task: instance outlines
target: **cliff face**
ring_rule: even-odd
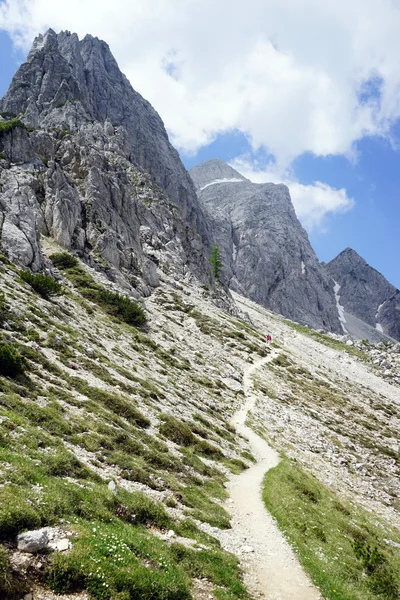
[[[308,237],[297,218],[286,186],[271,184],[254,184],[222,161],[211,160],[194,167],[190,172],[203,207],[210,216],[209,220],[213,239],[220,247],[224,266],[223,276],[227,284],[234,290],[269,308],[286,316],[315,328],[325,328],[332,331],[341,331],[333,292],[330,283],[309,243]]]
[[[118,67],[107,45],[90,35],[81,40],[76,35],[65,31],[57,35],[50,29],[47,34],[36,39],[26,61],[16,73],[8,91],[0,103],[1,120],[0,125],[1,243],[12,259],[38,270],[43,267],[38,234],[49,235],[65,247],[75,250],[90,261],[99,260],[119,272],[124,271],[127,286],[130,275],[144,275],[144,289],[157,284],[156,265],[164,264],[184,275],[188,269],[205,282],[209,277],[207,227],[191,181],[176,152],[169,142],[163,123],[149,103],[136,93]]]
[[[344,309],[378,330],[396,339],[400,339],[400,291],[387,281],[385,277],[373,268],[354,250],[347,248],[334,259],[325,265],[326,271],[339,286],[340,302]]]

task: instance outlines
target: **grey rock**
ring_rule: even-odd
[[[41,529],[29,531],[18,535],[17,540],[18,546],[18,550],[29,553],[36,553],[44,549],[47,545],[49,541],[48,534],[46,528]]]
[[[325,265],[325,269],[332,279],[340,285],[340,303],[346,311],[360,319],[374,328],[379,324],[384,334],[398,340],[400,339],[400,291],[388,282],[383,275],[373,268],[354,250],[347,248],[334,259]]]
[[[189,170],[203,206],[209,216],[213,240],[219,245],[224,266],[222,279],[230,288],[291,319],[313,327],[337,332],[341,331],[334,296],[330,282],[311,247],[308,237],[297,218],[286,186],[271,184],[253,184],[221,160],[210,160]]]
[[[112,137],[116,128],[123,127],[127,134],[127,148],[132,162],[149,172],[155,184],[161,187],[179,207],[183,218],[205,232],[193,185],[176,151],[171,145],[160,117],[147,101],[134,91],[126,77],[121,72],[107,44],[95,37],[87,35],[81,41],[76,34],[67,31],[56,34],[51,28],[44,36],[39,35],[35,40],[26,62],[22,65],[15,76],[7,93],[0,104],[0,110],[17,114],[23,113],[26,124],[34,127],[43,126],[75,131],[83,123],[95,120],[105,124],[105,134]]]
[[[12,260],[38,271],[44,267],[39,238],[40,234],[50,235],[61,245],[74,251],[91,265],[106,270],[109,276],[120,283],[135,296],[128,278],[143,275],[143,288],[149,293],[158,283],[157,266],[165,252],[164,262],[182,277],[190,270],[205,283],[210,283],[210,271],[208,261],[209,243],[207,227],[192,181],[170,143],[161,119],[148,102],[135,92],[116,64],[107,44],[89,35],[80,41],[77,34],[49,32],[36,38],[26,62],[18,69],[6,94],[0,102],[0,111],[17,114],[33,131],[18,126],[0,137],[0,150],[7,158],[0,172],[0,244]],[[149,248],[144,249],[140,236],[141,225],[151,229],[150,250],[158,250],[158,263],[148,256]],[[167,255],[164,245],[177,239],[182,253],[176,258]]]
[[[240,548],[240,549],[242,553],[254,553],[254,548],[250,547],[252,546],[245,545]]]

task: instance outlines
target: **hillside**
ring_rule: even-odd
[[[36,39],[27,60],[18,70],[0,106],[0,598],[6,600],[266,600],[398,600],[400,596],[400,442],[399,433],[400,345],[388,339],[376,344],[343,337],[341,298],[316,256],[296,216],[286,185],[254,185],[221,160],[201,164],[188,174],[168,139],[162,120],[121,73],[107,45],[96,38],[51,30]],[[220,283],[211,274],[210,247],[216,241],[220,246],[224,267]]]
[[[303,330],[237,295],[238,308],[248,313],[255,327],[216,308],[211,292],[199,284],[182,280],[179,284],[164,274],[159,288],[145,303],[147,324],[137,328],[112,316],[113,309],[87,290],[111,284],[83,265],[57,269],[65,292],[46,301],[20,278],[20,270],[3,258],[1,268],[3,341],[22,357],[24,369],[1,377],[1,440],[0,537],[11,562],[1,580],[2,593],[18,598],[22,592],[11,594],[13,588],[34,591],[33,599],[50,598],[49,586],[58,592],[89,591],[95,598],[133,598],[140,592],[142,598],[246,598],[236,556],[240,559],[246,583],[252,593],[260,589],[253,572],[258,552],[246,552],[252,537],[243,542],[243,522],[231,521],[227,482],[252,466],[254,449],[236,431],[229,421],[251,391],[257,401],[250,417],[253,428],[287,458],[282,464],[297,476],[300,467],[315,477],[343,508],[343,514],[376,542],[393,570],[399,559],[399,429],[398,388],[386,382],[366,362],[368,354],[310,330]],[[72,542],[72,550],[50,554],[26,554],[16,550],[17,533],[45,526],[56,528],[55,536]],[[353,552],[352,567],[360,591],[354,598],[375,598],[368,579],[364,582],[362,564]],[[43,239],[44,253],[49,256],[60,250],[50,240]],[[274,335],[273,355],[264,340],[266,331]],[[243,388],[243,375],[259,360],[259,364]],[[314,539],[309,523],[300,526],[306,539]],[[321,521],[325,545],[329,549],[327,524]],[[291,502],[290,489],[284,502]]]

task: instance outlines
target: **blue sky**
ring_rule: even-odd
[[[5,92],[16,69],[25,56],[34,34],[50,26],[77,31],[79,35],[89,32],[105,39],[134,87],[155,106],[165,123],[187,169],[208,158],[220,158],[229,162],[255,181],[282,180],[289,184],[296,209],[320,260],[329,261],[346,247],[352,247],[371,265],[400,288],[399,248],[400,218],[400,102],[397,98],[400,83],[393,72],[398,71],[394,40],[398,40],[398,26],[390,0],[368,0],[375,36],[364,36],[365,23],[347,35],[340,12],[316,14],[315,6],[307,13],[308,0],[304,0],[302,12],[292,17],[293,4],[268,0],[270,21],[275,26],[272,44],[270,32],[255,30],[259,21],[245,21],[240,0],[232,0],[231,27],[222,31],[215,11],[221,0],[198,2],[198,12],[174,18],[174,0],[157,2],[160,15],[165,8],[164,20],[149,23],[152,0],[116,0],[125,18],[117,23],[110,21],[109,12],[102,14],[103,2],[97,2],[95,14],[90,0],[84,3],[77,18],[69,3],[61,1],[57,11],[50,0],[18,0],[20,14],[1,12],[13,3],[0,0],[0,93]],[[303,27],[326,28],[317,41],[319,53],[311,46],[310,37],[298,38],[299,20],[304,18]],[[327,0],[324,9],[334,11],[345,0]],[[248,0],[248,5],[262,11],[265,4],[255,0]],[[337,56],[332,54],[332,38],[338,41]],[[212,12],[215,23],[215,33],[208,17]],[[140,5],[143,13],[129,13]],[[385,77],[378,72],[383,63]],[[341,47],[347,54],[344,64]],[[16,51],[9,35],[18,46]],[[130,35],[124,37],[124,26]],[[357,53],[353,48],[357,39]]]

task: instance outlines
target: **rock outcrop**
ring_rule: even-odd
[[[387,281],[383,275],[373,268],[354,250],[347,248],[334,259],[325,265],[326,271],[336,284],[336,288],[340,297],[340,303],[345,310],[381,332],[395,339],[400,340],[400,291]]]
[[[138,278],[142,281],[141,291],[147,293],[158,284],[157,268],[177,269],[181,277],[190,271],[205,283],[209,281],[207,226],[197,199],[193,184],[176,151],[170,144],[162,121],[149,103],[136,93],[118,67],[107,44],[88,35],[81,42],[75,33],[50,31],[37,38],[26,61],[16,73],[8,91],[0,103],[0,170],[1,246],[12,259],[35,270],[43,268],[43,259],[40,251],[39,234],[49,235],[66,248],[75,251],[89,262],[101,265],[118,278],[123,273],[126,287]]]
[[[196,187],[200,201],[208,214],[214,242],[219,245],[224,266],[222,278],[230,288],[283,315],[312,327],[341,332],[334,295],[329,279],[324,272],[310,244],[307,234],[296,217],[288,189],[285,185],[265,184],[254,184],[221,160],[211,160],[192,168],[190,173]]]

